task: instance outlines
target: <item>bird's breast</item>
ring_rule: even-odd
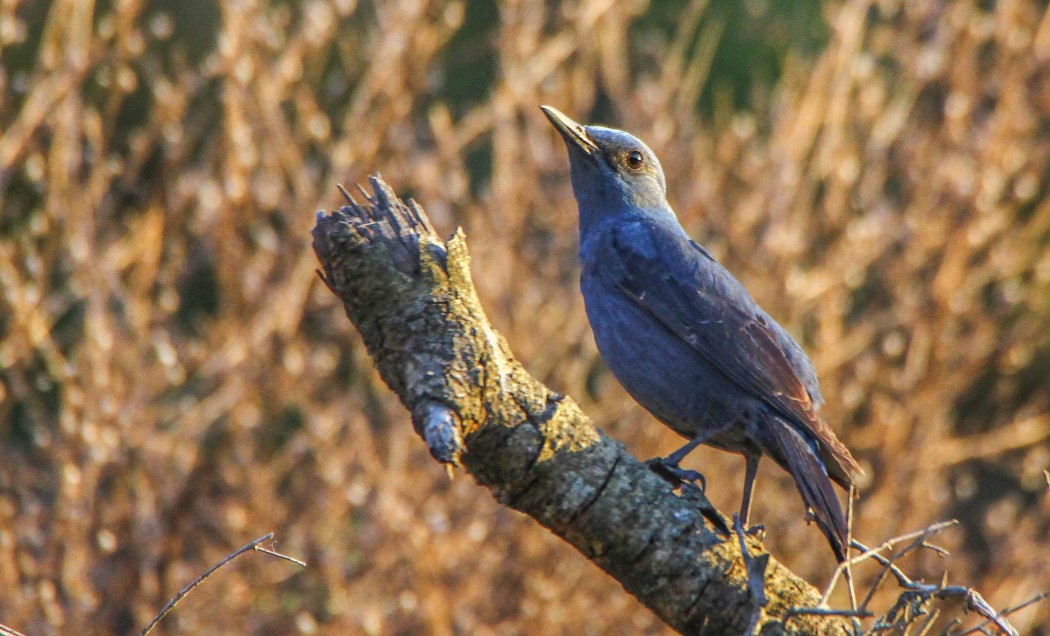
[[[709,423],[720,423],[740,417],[740,410],[750,402],[705,360],[688,345],[602,276],[589,276],[585,270],[581,280],[586,310],[598,349],[606,365],[629,394],[642,406],[667,425],[687,438]]]

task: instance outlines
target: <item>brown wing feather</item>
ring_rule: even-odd
[[[749,320],[746,328],[761,344],[757,348],[761,350],[770,368],[775,369],[773,375],[785,389],[770,393],[772,403],[783,411],[790,413],[795,421],[804,425],[821,443],[825,458],[835,460],[828,463],[828,470],[833,479],[846,490],[852,482],[851,473],[862,472],[860,467],[847,448],[837,437],[833,431],[813,407],[811,398],[802,381],[798,377],[774,335],[761,318]]]

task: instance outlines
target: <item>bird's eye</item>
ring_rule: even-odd
[[[639,150],[633,150],[626,154],[626,164],[628,168],[635,170],[640,169],[644,162],[644,156]]]

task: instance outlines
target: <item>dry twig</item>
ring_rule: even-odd
[[[829,583],[821,600],[821,607],[826,604],[839,578],[847,568],[867,560],[876,558],[879,552],[891,549],[896,545],[916,538],[920,539],[919,545],[923,545],[928,537],[935,533],[958,524],[956,520],[952,520],[931,525],[923,529],[892,538],[873,548],[868,548],[856,540],[851,540],[851,546],[862,551],[860,555],[851,558],[839,564]],[[918,546],[918,545],[910,546],[893,557],[893,561]],[[862,609],[866,607],[873,595],[874,589],[860,605]],[[883,575],[880,576],[875,588],[881,580]]]
[[[995,611],[976,590],[970,587],[946,584],[946,578],[938,585],[929,584],[913,581],[894,562],[904,555],[916,549],[924,547],[932,549],[941,554],[947,553],[941,548],[928,544],[926,540],[935,532],[956,524],[955,520],[932,525],[921,531],[889,541],[874,549],[869,549],[857,541],[853,541],[853,546],[865,551],[864,555],[880,563],[884,568],[875,586],[883,580],[886,572],[893,574],[901,587],[905,589],[886,616],[891,617],[903,611],[905,616],[892,624],[881,627],[877,624],[875,629],[895,627],[898,623],[909,624],[922,612],[921,607],[932,598],[943,599],[962,599],[965,603],[967,610],[976,612],[998,627],[1005,635],[1016,636],[1019,632],[1006,620],[1005,614]],[[914,538],[914,541],[903,550],[889,558],[883,557],[879,552],[907,538]],[[865,604],[869,601],[874,592],[874,588],[865,600]]]
[[[998,617],[1004,617],[1021,610],[1047,598],[1050,598],[1050,590],[1036,595],[1029,599],[1019,604],[1006,609],[998,613]],[[996,621],[987,618],[984,622],[958,635],[959,636],[967,636],[982,630],[986,626]]]
[[[146,636],[153,628],[161,620],[192,590],[219,569],[243,553],[254,550],[266,553],[292,562],[305,567],[305,563],[292,557],[261,547],[261,544],[273,538],[274,533],[270,532],[241,547],[221,560],[179,591],[141,632],[141,636]]]

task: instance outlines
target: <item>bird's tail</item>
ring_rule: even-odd
[[[833,488],[827,469],[819,453],[816,442],[808,440],[796,427],[778,417],[771,417],[765,429],[771,434],[769,441],[772,448],[764,449],[792,475],[804,502],[813,512],[815,521],[827,538],[839,562],[846,560],[848,535],[847,523],[840,503]]]

